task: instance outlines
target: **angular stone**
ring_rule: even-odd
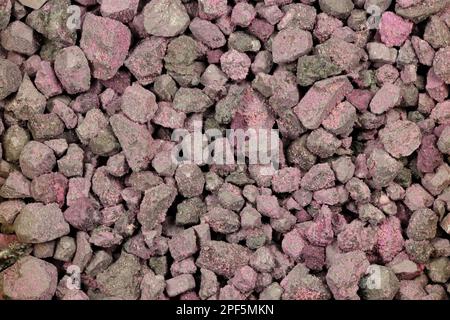
[[[2,294],[4,298],[14,300],[51,300],[53,297],[56,291],[58,276],[57,270],[55,266],[43,260],[31,256],[27,256],[22,258],[15,264],[3,272],[1,276],[3,290]]]
[[[99,286],[100,291],[105,297],[128,300],[134,300],[138,299],[140,294],[139,282],[141,266],[138,257],[122,252],[118,260],[101,273],[97,275],[96,280]]]
[[[40,93],[35,87],[28,76],[29,75],[25,75],[16,96],[10,101],[5,105],[5,110],[13,112],[16,118],[20,120],[29,120],[33,114],[40,114],[44,112],[46,104],[45,96]]]
[[[311,33],[300,29],[292,28],[282,29],[274,38],[273,41],[273,52],[272,50],[273,58],[273,62],[278,63],[286,63],[294,61],[300,57],[308,54],[311,50],[313,45]]]
[[[19,89],[22,79],[20,70],[17,65],[13,63],[8,60],[0,58],[0,100],[2,100]]]
[[[163,184],[150,188],[146,191],[143,199],[140,206],[140,209],[137,215],[137,219],[142,226],[147,230],[151,230],[155,228],[165,220],[167,210],[168,210],[174,200],[177,193],[176,189],[174,187]]]
[[[352,86],[347,77],[335,77],[317,82],[312,87],[300,101],[298,105],[293,109],[296,114],[306,129],[317,129],[320,125],[328,116],[331,111],[344,97],[348,93],[352,90]]]
[[[48,147],[42,143],[35,141],[30,141],[23,149],[21,153],[19,161],[21,170],[25,176],[32,179],[42,174],[51,172],[56,163],[56,159],[54,154],[52,150]]]
[[[69,224],[65,221],[62,213],[57,204],[52,204],[44,205],[40,203],[33,203],[25,206],[17,217],[14,223],[14,229],[19,240],[26,243],[38,243],[47,242],[58,238],[68,234],[70,230]]]
[[[196,112],[203,112],[210,107],[213,103],[211,99],[198,88],[180,88],[175,95],[173,102],[173,107],[175,110],[187,113]]]
[[[129,55],[124,64],[136,78],[141,85],[147,85],[151,83],[161,74],[163,67],[163,58],[166,52],[168,42],[165,38],[157,37],[150,37],[145,39],[136,46]]]
[[[407,234],[409,238],[417,241],[425,240],[429,240],[433,239],[436,235],[438,220],[438,216],[430,209],[425,208],[416,210],[412,215],[409,221],[407,230]]]
[[[55,72],[57,76],[67,93],[74,94],[85,92],[89,90],[91,82],[91,77],[89,65],[85,55],[81,49],[77,46],[72,46],[63,49],[56,55],[54,64]]]
[[[380,188],[386,186],[391,182],[392,182],[402,168],[402,164],[390,156],[386,151],[379,149],[374,149],[367,160],[367,165],[369,169],[369,173],[371,177],[371,184],[376,188]]]
[[[87,12],[84,19],[82,37],[81,35],[80,46],[86,56],[93,66],[93,77],[98,79],[105,80],[112,79],[124,62],[129,50],[131,39],[131,33],[127,26],[118,21],[109,18],[99,17]]]
[[[39,48],[38,42],[35,38],[34,34],[33,29],[21,21],[18,20],[11,23],[6,29],[1,32],[0,36],[1,44],[3,48],[9,51],[13,51],[22,54],[30,56],[34,54]]]
[[[379,134],[380,140],[384,147],[392,156],[396,158],[405,157],[411,155],[414,151],[418,149],[421,143],[422,135],[419,127],[414,123],[410,121],[404,120],[399,120],[392,122],[388,123],[384,129],[380,130]]]
[[[202,245],[199,256],[196,262],[197,266],[201,268],[205,268],[219,275],[231,278],[239,268],[248,264],[249,258],[248,249],[242,246],[236,244],[232,244],[222,241],[209,241]]]
[[[180,0],[155,0],[146,5],[143,10],[145,31],[152,35],[164,37],[173,37],[182,33],[186,30],[189,25],[190,20],[185,8]]]
[[[113,132],[117,137],[127,159],[128,164],[132,170],[137,172],[146,169],[155,154],[155,149],[153,139],[150,132],[147,130],[146,126],[138,124],[128,119],[123,114],[116,114],[110,118],[110,122]]]
[[[135,83],[131,86],[126,88],[122,97],[121,109],[124,114],[133,121],[143,124],[146,123],[153,118],[157,110],[156,98],[154,94],[150,91]]]

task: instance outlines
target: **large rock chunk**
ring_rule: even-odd
[[[337,65],[332,62],[330,58],[317,55],[311,56],[303,56],[298,59],[297,70],[297,81],[299,85],[303,86],[307,86],[311,85],[315,82],[332,76],[338,75],[342,71]]]
[[[197,165],[193,164],[183,164],[178,167],[175,174],[175,178],[179,191],[184,197],[189,198],[201,195],[203,191],[205,180],[203,173]]]
[[[308,273],[310,272],[304,264],[298,263],[281,282],[281,286],[284,290],[282,297],[283,300],[328,300],[331,298],[331,294],[329,290],[321,279]]]
[[[98,79],[105,80],[112,79],[123,64],[128,53],[131,41],[131,33],[127,26],[113,19],[96,16],[88,12],[84,19],[82,36],[80,42],[80,46],[83,50],[87,58],[93,64],[93,76]]]
[[[175,95],[173,103],[174,110],[181,111],[186,113],[197,112],[203,112],[213,104],[213,101],[205,94],[201,90],[197,88],[180,88]]]
[[[3,156],[6,161],[13,162],[19,160],[20,155],[25,145],[29,142],[30,138],[28,131],[21,127],[17,125],[13,125],[8,128],[4,134],[2,144],[3,142]]]
[[[221,275],[229,278],[233,277],[236,271],[242,267],[248,264],[250,256],[249,250],[242,246],[237,244],[232,244],[222,241],[209,241],[202,245],[199,256],[196,262],[198,267],[207,269],[212,271],[218,275]]]
[[[157,37],[149,37],[138,44],[133,50],[125,62],[125,65],[136,78],[141,85],[147,85],[151,83],[161,74],[163,67],[163,63],[162,61],[167,49],[167,41],[165,38]]]
[[[34,179],[31,184],[31,194],[34,199],[45,204],[53,203],[57,203],[61,208],[65,202],[65,197],[68,185],[68,181],[66,177],[60,173],[49,173],[38,176]]]
[[[273,62],[278,63],[286,63],[294,61],[300,57],[305,55],[309,53],[313,46],[313,42],[311,33],[297,28],[289,28],[281,30],[274,38],[272,46]]]
[[[379,132],[380,141],[381,141],[384,147],[392,156],[396,158],[405,157],[411,155],[414,151],[418,149],[421,143],[422,135],[419,127],[414,123],[410,121],[404,120],[397,120],[399,121],[389,122],[386,127]]]
[[[180,0],[153,0],[145,6],[143,11],[144,19],[144,25],[145,29],[148,33],[156,36],[169,37],[173,37],[182,33],[189,27],[190,20],[185,8]]]
[[[143,199],[140,206],[140,209],[137,215],[137,219],[144,229],[148,230],[152,230],[164,221],[166,216],[166,212],[172,204],[178,191],[174,187],[164,184],[160,184],[160,185],[150,188],[146,191]]]
[[[12,1],[10,0],[2,0],[4,1],[0,2],[0,30],[2,30],[6,28],[7,27],[11,17],[12,5]]]
[[[386,151],[379,149],[374,149],[370,155],[367,161],[367,165],[371,179],[371,183],[375,188],[379,188],[387,186],[397,175],[402,168],[402,164],[390,156]]]
[[[54,240],[68,234],[70,230],[69,224],[64,219],[63,214],[57,204],[55,203],[44,205],[40,203],[32,203],[25,206],[17,217],[14,223],[14,229],[19,240],[26,243],[42,243]]]
[[[438,220],[438,216],[431,210],[427,208],[423,208],[415,211],[410,218],[407,230],[407,234],[409,238],[417,241],[433,239],[436,235]]]
[[[27,256],[22,258],[0,275],[0,281],[2,282],[3,292],[3,298],[14,300],[51,300],[56,291],[58,276],[57,270],[55,266],[43,260],[31,256]]]
[[[128,164],[132,170],[137,172],[146,169],[148,165],[155,155],[155,149],[152,137],[146,126],[135,123],[122,114],[116,114],[110,118],[110,123],[114,133],[118,139],[126,157]]]
[[[71,27],[71,20],[72,13],[69,8],[71,5],[71,0],[50,0],[38,10],[33,11],[26,17],[26,23],[39,33],[41,34],[47,39],[59,45],[66,46],[74,45],[76,41],[77,37],[75,28]],[[30,0],[26,0],[27,2],[31,2]]]
[[[90,87],[91,79],[89,64],[82,50],[77,46],[71,46],[63,49],[56,55],[54,65],[55,72],[59,80],[68,94],[75,94],[88,91]]]
[[[28,76],[29,75],[25,75],[16,96],[10,101],[6,104],[5,109],[7,111],[11,111],[17,119],[22,120],[28,120],[35,114],[40,114],[44,112],[46,105],[46,100],[45,96],[40,93],[36,88]]]
[[[21,170],[25,176],[32,179],[42,174],[51,172],[56,163],[56,159],[53,151],[49,147],[42,143],[35,141],[29,141],[22,150],[19,160]]]
[[[440,49],[436,54],[434,58],[433,65],[433,67],[434,71],[439,78],[447,84],[450,84],[450,67],[448,62],[450,58],[450,46],[447,46],[447,47]]]
[[[357,294],[359,281],[366,272],[370,264],[366,257],[365,253],[362,251],[352,251],[339,256],[330,267],[326,276],[327,283],[331,290],[335,299],[340,300],[350,299],[354,300],[355,299],[359,300],[359,296]]]
[[[26,198],[30,197],[30,182],[23,174],[18,171],[12,171],[8,176],[6,180],[2,186],[0,190],[0,196],[7,199],[13,199]]]
[[[140,282],[140,274],[141,266],[139,262],[139,258],[133,255],[122,252],[119,259],[104,271],[96,276],[96,280],[100,291],[105,297],[118,299],[133,300],[137,300],[140,295],[140,290],[139,286]]]
[[[428,17],[437,13],[447,6],[450,2],[449,0],[421,0],[417,1],[413,1],[409,3],[412,5],[403,6],[398,3],[396,4],[395,9],[396,13],[401,16],[405,18],[409,19],[416,23],[420,22],[428,18]]]
[[[330,78],[317,82],[313,86],[300,101],[298,105],[294,109],[294,111],[303,125],[308,129],[317,129],[320,125],[328,116],[330,112],[338,103],[342,101],[346,94],[350,92],[353,88],[348,78],[344,76]]]
[[[347,18],[350,14],[354,7],[354,3],[350,0],[319,0],[319,3],[321,10],[330,15],[339,18]]]
[[[22,79],[21,72],[18,66],[8,60],[0,58],[0,100],[2,100],[19,89]]]
[[[309,191],[316,191],[321,189],[333,187],[335,184],[335,176],[333,171],[328,163],[322,163],[313,166],[304,176],[301,181],[301,187]]]
[[[156,98],[154,94],[150,91],[136,83],[126,88],[122,97],[121,109],[126,116],[135,122],[143,124],[147,122],[152,119],[156,112],[158,107],[156,103]]]
[[[21,21],[18,20],[11,23],[6,29],[1,32],[0,37],[2,47],[8,51],[12,51],[29,56],[34,54],[39,48],[39,45],[34,36],[33,29]]]
[[[393,270],[387,267],[379,265],[370,265],[367,271],[367,275],[362,278],[360,284],[362,291],[362,297],[367,300],[393,300],[400,287],[400,283],[398,279]]]

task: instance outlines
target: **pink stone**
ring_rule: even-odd
[[[35,84],[38,90],[39,90],[48,98],[62,93],[62,88],[59,82],[51,65],[48,61],[42,61],[39,69],[36,75]]]
[[[269,195],[258,195],[256,198],[257,209],[261,214],[275,219],[280,217],[281,215],[281,209],[279,205],[277,197]]]
[[[117,0],[102,0],[100,10],[102,16],[110,18],[126,23],[130,22],[133,19],[137,12],[139,3],[139,0],[115,1]]]
[[[166,52],[168,40],[160,37],[149,37],[140,42],[132,51],[125,62],[125,65],[136,78],[141,85],[146,85],[151,83],[161,74],[163,66],[162,60]]]
[[[272,186],[274,191],[278,193],[283,193],[296,191],[299,187],[300,184],[301,174],[300,170],[296,168],[283,168],[274,175],[272,179]]]
[[[125,89],[122,99],[121,108],[125,115],[132,120],[136,122],[141,124],[146,123],[153,118],[157,110],[156,98],[154,94],[150,91],[145,89],[141,86],[136,83],[131,86]]]
[[[118,139],[124,151],[128,164],[133,171],[140,171],[146,168],[154,156],[156,151],[153,144],[153,139],[150,132],[147,129],[145,125],[138,124],[128,119],[123,114],[116,114],[110,118],[110,123],[114,132]]]
[[[347,77],[341,76],[323,80],[315,83],[313,86],[300,101],[298,105],[293,110],[305,127],[309,129],[317,129],[320,125],[327,117],[331,111],[353,88]]]
[[[227,12],[227,1],[225,0],[200,0],[198,1],[199,9],[199,17],[203,19],[212,20],[213,20],[220,17],[225,15]]]
[[[55,266],[43,260],[41,260],[32,256],[27,256],[22,258],[10,268],[6,269],[2,275],[3,295],[7,298],[13,300],[51,300],[56,290],[58,278],[57,270]]]
[[[305,234],[309,242],[314,245],[319,246],[326,246],[330,244],[333,240],[334,236],[332,225],[332,213],[328,206],[324,205],[314,220],[313,224],[310,225]]]
[[[411,40],[414,50],[420,63],[421,63],[427,66],[431,66],[433,64],[433,60],[435,55],[435,51],[434,50],[428,42],[416,36],[413,36]]]
[[[189,28],[195,38],[199,40],[210,48],[214,49],[219,48],[225,45],[226,41],[225,37],[218,27],[214,24],[209,21],[196,18],[191,21]]]
[[[283,252],[295,260],[299,259],[303,249],[305,247],[306,243],[299,231],[295,228],[293,230],[285,234],[284,235],[282,242],[282,246]]]
[[[233,8],[231,16],[231,20],[233,24],[243,27],[248,27],[252,21],[253,21],[256,16],[256,11],[254,7],[250,4],[246,2],[238,2]]]
[[[448,100],[443,102],[436,104],[431,113],[430,118],[439,124],[450,124],[450,100]]]
[[[236,80],[244,80],[246,77],[249,70],[251,64],[251,60],[245,53],[241,53],[233,49],[231,49],[222,55],[220,59],[221,68],[231,79]]]
[[[354,89],[346,96],[347,100],[361,112],[366,111],[369,105],[369,104],[373,97],[373,93],[371,91],[367,90],[358,89]]]
[[[73,129],[77,126],[78,122],[78,118],[74,111],[69,107],[62,101],[58,99],[54,99],[53,105],[52,112],[58,115],[58,116],[64,123],[66,128],[69,129]]]
[[[273,62],[278,63],[286,63],[291,62],[309,53],[313,46],[313,42],[312,37],[310,32],[295,28],[288,28],[282,30],[274,37],[273,42],[272,52],[273,56]]]
[[[274,26],[264,20],[256,18],[253,21],[250,25],[248,29],[249,33],[250,33],[262,41],[267,41],[274,31]]]
[[[83,50],[87,58],[92,64],[94,69],[93,74],[94,78],[105,80],[112,79],[123,64],[128,53],[131,41],[131,33],[127,26],[118,21],[108,18],[99,17],[87,12],[84,20],[82,36],[80,42],[80,46]]]
[[[442,155],[436,146],[437,139],[435,135],[430,134],[423,137],[422,142],[420,148],[418,152],[417,161],[417,169],[424,173],[430,173],[434,171],[443,161]]]
[[[406,189],[406,192],[404,202],[408,208],[412,211],[414,211],[418,209],[430,207],[433,203],[434,199],[420,184],[414,184]]]
[[[66,221],[74,227],[79,230],[86,231],[90,231],[94,229],[100,222],[101,217],[95,205],[91,199],[87,198],[80,198],[72,204],[69,208],[64,211],[64,217]]]
[[[385,263],[390,262],[397,254],[403,250],[404,244],[404,240],[402,235],[402,231],[399,218],[393,217],[389,217],[381,223],[377,231],[377,248],[380,255],[382,259]]]
[[[257,274],[255,270],[248,266],[245,266],[239,269],[238,269],[234,276],[231,280],[232,285],[235,287],[239,290],[244,293],[246,292],[250,292],[255,288],[257,279]]]
[[[387,83],[379,90],[377,92],[370,103],[370,111],[376,114],[381,114],[393,108],[399,104],[401,100],[401,96],[400,87],[396,85]]]
[[[447,98],[449,94],[449,90],[447,85],[436,75],[433,69],[434,68],[430,68],[427,75],[426,89],[431,98],[432,98],[438,102],[442,102]]]
[[[382,14],[380,23],[379,30],[381,37],[381,41],[390,47],[395,46],[401,46],[408,37],[411,32],[413,27],[413,23],[405,20],[399,16],[392,12],[388,11]]]

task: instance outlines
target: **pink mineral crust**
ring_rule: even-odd
[[[93,74],[94,78],[105,80],[112,79],[124,62],[129,50],[131,39],[131,34],[129,29],[121,23],[113,19],[100,17],[87,13],[84,19],[82,36],[80,42],[80,46],[83,50],[87,58],[92,64],[94,69]]]
[[[384,12],[381,18],[380,25],[379,33],[380,31],[381,41],[390,47],[395,46],[401,46],[411,33],[413,27],[413,23],[409,21],[405,20],[399,16],[391,12]]]
[[[272,52],[273,56],[273,61],[276,63],[284,63],[291,62],[295,60],[300,57],[309,53],[313,46],[311,33],[303,30],[299,30],[292,28],[288,28],[281,31],[274,37],[273,42],[273,48]]]
[[[220,58],[220,62],[222,70],[233,80],[242,80],[246,78],[251,62],[250,58],[244,53],[241,53],[233,49],[224,53]]]
[[[57,270],[55,266],[43,260],[30,256],[26,256],[18,261],[16,264],[4,271],[2,276],[3,288],[3,296],[9,299],[18,300],[51,300],[55,293],[58,279]]]
[[[377,249],[382,259],[385,263],[390,262],[397,254],[403,250],[404,245],[404,241],[401,230],[400,221],[395,217],[388,217],[379,227],[377,234]]]
[[[380,114],[385,112],[391,109],[400,104],[401,96],[400,87],[394,84],[385,84],[374,96],[370,103],[370,109],[372,113],[376,114]]]
[[[352,85],[346,77],[335,77],[317,82],[306,94],[296,107],[293,109],[296,114],[304,126],[309,129],[315,129],[319,127],[322,121],[326,119],[330,112],[345,96],[348,93],[352,90]]]
[[[311,300],[449,300],[450,209],[450,0],[235,0],[0,0],[0,300]],[[69,281],[79,279],[81,287],[69,289]]]
[[[422,138],[422,142],[420,148],[418,152],[417,162],[417,166],[418,170],[424,173],[431,173],[443,162],[443,158],[441,154],[436,146],[437,139],[435,135],[430,134]]]

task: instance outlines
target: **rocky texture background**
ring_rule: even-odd
[[[14,299],[448,299],[450,268],[450,105],[448,86],[450,79],[450,4],[448,0],[266,0],[262,1],[204,0],[0,0],[0,298]],[[204,129],[278,129],[281,148],[280,168],[272,175],[262,175],[263,165],[177,164],[171,161],[172,131],[185,128],[190,133],[199,120]]]

